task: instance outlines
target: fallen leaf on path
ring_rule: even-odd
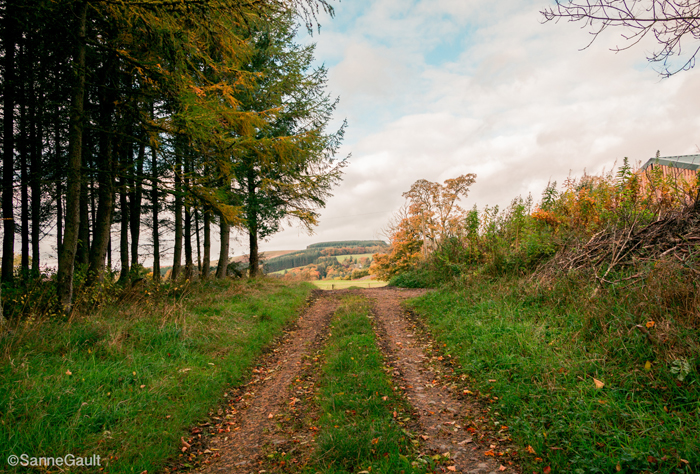
[[[447,466],[447,470],[450,471],[454,472],[456,471],[456,467],[454,466]]]
[[[495,458],[495,454],[493,450],[491,450],[484,452],[484,455],[487,456],[494,456]]]
[[[188,442],[185,441],[183,437],[181,437],[181,442],[182,446],[181,450],[183,453],[188,450],[191,446]]]
[[[505,471],[507,468],[503,465],[499,465],[501,466],[497,469],[500,471]]]

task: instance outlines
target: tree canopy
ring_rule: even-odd
[[[144,259],[153,257],[153,279],[160,278],[161,255],[173,258],[171,278],[208,277],[211,245],[210,225],[219,223],[222,245],[219,276],[227,275],[229,230],[250,228],[251,216],[257,215],[262,239],[278,230],[279,219],[293,217],[307,227],[315,224],[317,212],[340,177],[342,162],[333,159],[345,128],[330,134],[325,129],[336,104],[325,94],[325,69],[312,69],[313,48],[293,44],[297,21],[313,28],[320,12],[333,12],[326,0],[264,1],[230,0],[138,0],[118,2],[91,0],[58,0],[53,2],[5,0],[2,5],[3,185],[3,253],[2,280],[5,285],[21,284],[42,271],[39,243],[49,235],[54,235],[53,256],[58,258],[57,301],[63,312],[71,312],[74,287],[101,281],[113,266],[112,229],[118,225],[121,280],[124,284],[141,276]],[[14,264],[16,235],[20,243],[21,264],[17,269]],[[253,184],[255,199],[245,189]],[[141,229],[151,230],[143,239]]]

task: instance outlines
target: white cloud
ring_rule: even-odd
[[[700,140],[700,71],[692,70],[663,81],[645,61],[645,55],[656,46],[651,41],[615,55],[609,48],[624,44],[619,31],[612,31],[581,52],[591,37],[576,24],[542,24],[538,11],[547,5],[542,2],[510,0],[500,2],[448,0],[343,2],[336,7],[340,30],[334,30],[333,20],[324,22],[324,32],[317,36],[319,59],[338,64],[330,71],[329,89],[342,97],[338,115],[349,117],[348,141],[343,149],[354,154],[344,180],[328,203],[316,236],[300,238],[294,230],[275,236],[265,248],[298,248],[320,240],[373,238],[403,201],[401,196],[417,178],[439,181],[472,171],[479,176],[465,205],[507,205],[514,196],[532,192],[537,199],[550,178],[561,183],[569,173],[598,172],[627,156],[634,161],[644,161],[660,149],[663,156],[697,152]],[[446,44],[454,48],[442,63],[433,61],[432,52]],[[342,17],[347,3],[353,18]]]

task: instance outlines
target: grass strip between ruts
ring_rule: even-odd
[[[341,303],[333,318],[328,342],[324,352],[325,361],[320,380],[320,408],[322,413],[319,423],[319,434],[316,442],[315,465],[309,466],[312,472],[335,473],[362,472],[399,474],[404,473],[425,472],[425,464],[409,460],[414,454],[414,444],[409,433],[402,425],[410,419],[410,406],[405,402],[387,374],[383,358],[376,342],[369,301],[361,295],[344,295]]]

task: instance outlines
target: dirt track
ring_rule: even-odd
[[[323,346],[330,319],[338,305],[337,296],[350,291],[358,292],[372,300],[379,343],[389,364],[393,367],[394,383],[399,386],[414,409],[415,424],[414,433],[421,441],[420,449],[427,454],[449,454],[456,472],[482,474],[519,471],[508,459],[507,433],[487,429],[485,407],[464,394],[466,389],[460,378],[454,375],[449,358],[443,357],[430,337],[402,307],[402,300],[422,294],[423,290],[408,290],[389,288],[358,290],[316,291],[313,303],[299,319],[297,325],[261,363],[254,373],[251,382],[227,394],[230,402],[225,411],[221,408],[208,426],[192,428],[193,437],[183,441],[183,453],[198,450],[206,456],[203,465],[194,472],[203,473],[247,473],[271,472],[265,465],[265,453],[275,446],[295,450],[301,464],[310,456],[313,449],[313,434],[301,430],[295,431],[289,415],[313,417],[314,406],[312,392],[318,367],[316,354]],[[205,445],[198,445],[202,428],[217,434]],[[287,466],[284,472],[294,472],[293,466]]]

